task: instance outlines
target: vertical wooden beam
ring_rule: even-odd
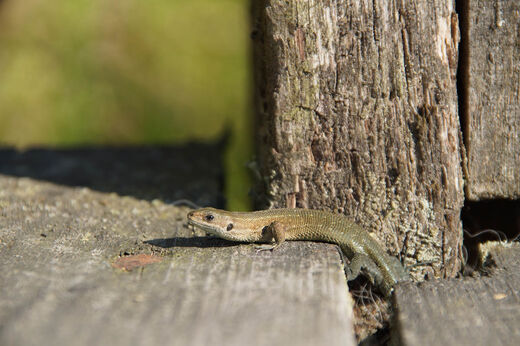
[[[259,159],[265,194],[259,199],[268,207],[302,207],[327,209],[351,215],[386,244],[392,253],[403,255],[405,263],[433,261],[432,267],[417,269],[416,275],[453,276],[460,268],[461,225],[459,215],[463,200],[463,184],[460,155],[460,133],[456,89],[459,30],[453,1],[345,1],[294,1],[266,0],[253,2],[253,26],[258,124]]]
[[[466,0],[466,10],[463,15],[467,15],[468,59],[466,84],[467,92],[466,113],[464,115],[466,126],[464,131],[468,158],[467,184],[466,188],[467,198],[474,201],[495,198],[520,198],[520,20],[520,2],[512,0],[504,1],[492,0]]]

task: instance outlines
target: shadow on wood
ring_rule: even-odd
[[[211,237],[202,237],[184,238],[180,237],[168,238],[160,238],[144,241],[144,243],[163,248],[186,247],[208,248],[209,247],[229,247],[238,245],[238,243],[224,240],[219,238]]]
[[[65,149],[33,149],[22,151],[10,148],[0,149],[0,174],[16,177],[26,177],[67,186],[80,186],[103,192],[112,192],[147,200],[159,199],[169,203],[184,198],[202,206],[210,205],[220,207],[224,206],[224,199],[221,193],[223,184],[223,174],[222,157],[226,138],[222,138],[218,143],[194,143],[178,146],[122,147],[88,147]]]

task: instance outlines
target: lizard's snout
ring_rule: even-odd
[[[198,219],[197,215],[196,210],[194,210],[189,212],[188,211],[187,218],[189,224],[191,222]]]
[[[187,219],[190,220],[192,220],[193,219],[195,215],[195,211],[190,211],[187,215]]]

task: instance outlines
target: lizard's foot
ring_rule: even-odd
[[[360,254],[356,254],[351,260],[349,265],[346,267],[347,281],[353,280],[361,273],[374,285],[379,285],[383,278],[382,274],[380,270],[377,266],[375,262],[366,255]]]

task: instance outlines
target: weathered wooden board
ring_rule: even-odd
[[[406,264],[431,261],[432,265],[414,268],[414,277],[435,276],[453,277],[460,269],[462,232],[459,217],[464,195],[460,152],[461,148],[456,83],[459,31],[453,0],[373,1],[293,1],[265,0],[254,2],[254,38],[258,124],[259,160],[264,203],[269,206],[323,208],[350,215],[383,242],[394,255],[401,255]]]
[[[466,125],[465,136],[468,160],[467,185],[467,198],[474,201],[482,199],[497,198],[520,198],[520,30],[520,2],[515,0],[472,0],[467,2],[466,10],[464,14],[467,18],[466,36],[467,53],[464,89],[465,87],[467,92],[465,106],[466,112],[464,116]]]
[[[236,345],[354,345],[351,317],[351,303],[339,254],[334,246],[327,244],[303,243],[287,243],[278,251],[257,253],[253,246],[235,244],[207,237],[199,231],[187,229],[185,215],[188,209],[170,206],[157,200],[148,201],[80,188],[67,187],[32,179],[0,175],[0,311],[0,345]]]
[[[395,302],[397,307],[396,322],[393,332],[397,344],[408,345],[520,345],[520,243],[513,243],[505,247],[499,246],[491,248],[488,260],[495,263],[496,267],[490,268],[490,275],[479,278],[467,278],[456,280],[425,282],[417,286],[411,283],[401,285],[396,289]]]

